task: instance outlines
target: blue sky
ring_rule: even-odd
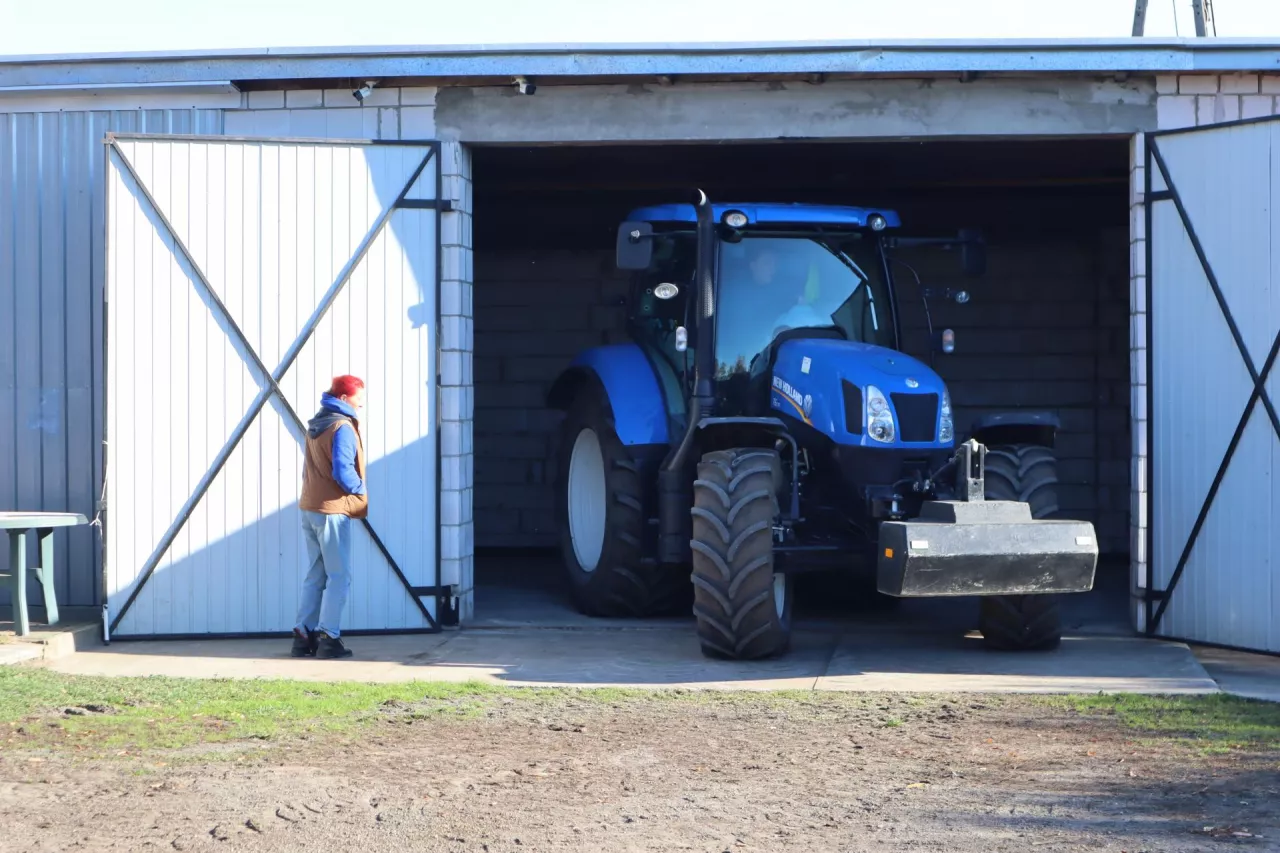
[[[1130,34],[1133,0],[731,0],[381,0],[361,3],[350,0],[59,0],[0,0],[0,54],[214,49],[248,47],[435,44],[953,38],[1120,37]],[[1280,36],[1280,0],[1214,0],[1219,37]],[[1147,35],[1172,36],[1178,34],[1193,35],[1191,0],[1150,0]]]

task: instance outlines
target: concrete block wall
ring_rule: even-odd
[[[371,96],[363,102],[356,101],[351,89],[242,92],[240,108],[225,111],[225,134],[235,136],[265,136],[344,139],[432,139],[436,137],[435,106],[437,89],[433,87],[407,88],[375,88]]]
[[[476,257],[475,319],[476,325],[475,384],[476,426],[476,541],[480,546],[535,547],[556,545],[555,511],[556,431],[561,415],[543,404],[551,384],[579,350],[625,339],[627,276],[616,269],[612,252],[550,251],[479,253]]]
[[[1136,133],[1131,144],[1131,242],[1130,281],[1132,408],[1131,566],[1132,586],[1135,591],[1148,587],[1149,556],[1147,552],[1148,518],[1147,370],[1148,350],[1146,337],[1147,293],[1145,199],[1145,135]],[[1157,77],[1157,117],[1159,130],[1176,130],[1230,121],[1280,116],[1280,74],[1241,73],[1222,75],[1168,75]],[[1139,630],[1145,629],[1145,609],[1135,594],[1134,603],[1134,625]]]
[[[954,257],[938,252],[899,253],[919,274],[926,288],[968,291],[971,300],[965,305],[935,297],[929,301],[934,329],[952,328],[956,334],[956,352],[935,357],[934,367],[951,391],[958,429],[962,434],[982,415],[1021,409],[1056,412],[1061,421],[1056,450],[1059,463],[1061,513],[1094,523],[1104,554],[1123,554],[1129,548],[1129,350],[1127,234],[1123,228],[1085,236],[1067,236],[1011,245],[991,245],[987,274],[976,281],[958,273]],[[928,325],[916,283],[899,268],[897,273],[905,351],[929,363]]]
[[[1146,261],[1145,186],[1145,140],[1141,133],[1132,138],[1130,149],[1131,158],[1130,299],[1131,452],[1130,545],[1131,590],[1145,589],[1148,583],[1147,525],[1148,441],[1147,420]],[[1145,607],[1135,594],[1134,601],[1134,625],[1137,630],[1145,629]]]
[[[473,325],[472,219],[473,203],[470,152],[457,142],[444,142],[441,149],[443,196],[452,200],[454,211],[442,215],[442,276],[440,285],[439,376],[441,448],[440,538],[442,583],[457,585],[459,618],[466,622],[474,613],[474,551],[473,490],[474,476],[473,423],[474,410],[473,365],[474,340]]]
[[[1170,75],[1157,77],[1157,115],[1158,129],[1163,130],[1189,127],[1242,119],[1258,118],[1280,114],[1280,74],[1239,73],[1226,75]]]
[[[935,328],[950,326],[957,331],[957,353],[937,359],[937,370],[951,385],[960,425],[985,412],[1032,406],[1058,411],[1065,425],[1060,439],[1063,512],[1095,522],[1107,552],[1122,553],[1129,547],[1128,325],[1125,232],[1083,240],[1066,238],[1041,244],[991,248],[989,275],[977,282],[956,276],[954,257],[923,253],[907,258],[928,286],[969,289],[973,299],[965,305],[931,302]],[[611,252],[496,252],[477,254],[475,277],[475,506],[476,544],[482,547],[555,546],[554,513],[558,414],[542,405],[549,385],[575,354],[585,347],[624,340],[627,278],[615,269]],[[905,348],[920,357],[928,358],[924,316],[914,283],[901,280]]]

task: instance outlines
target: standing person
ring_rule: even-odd
[[[366,517],[368,502],[365,479],[365,459],[357,415],[364,404],[364,381],[352,375],[335,377],[329,390],[321,395],[321,408],[309,422],[304,449],[303,483],[299,505],[310,564],[303,585],[291,656],[296,657],[341,658],[353,655],[341,642],[339,622],[351,583],[353,520]]]

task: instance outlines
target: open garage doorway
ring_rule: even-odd
[[[546,405],[551,383],[583,348],[626,341],[628,274],[615,268],[616,227],[637,206],[690,201],[696,186],[717,202],[803,202],[889,208],[901,214],[901,236],[947,236],[962,228],[980,228],[987,242],[988,268],[980,278],[964,277],[956,253],[934,249],[897,250],[930,293],[928,311],[934,328],[955,330],[955,352],[932,356],[923,291],[907,268],[894,267],[904,351],[933,366],[950,387],[960,437],[975,418],[989,412],[1030,409],[1057,413],[1061,516],[1092,521],[1101,539],[1097,589],[1077,621],[1124,622],[1128,586],[1130,431],[1128,140],[1088,139],[548,147],[473,148],[475,284],[474,295],[476,623],[586,624],[571,603],[559,552],[555,458],[561,413]],[[852,604],[837,576],[806,576],[797,587],[797,620],[839,618]],[[937,619],[935,601],[911,601],[896,609],[894,620]],[[963,622],[975,609],[943,601],[943,610]],[[970,294],[964,305],[946,295],[961,290]]]

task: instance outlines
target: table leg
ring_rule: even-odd
[[[47,625],[52,626],[58,624],[59,618],[54,581],[54,528],[40,528],[38,532],[40,542],[41,560],[41,566],[39,571],[46,611]]]
[[[27,636],[30,632],[26,591],[26,575],[27,571],[26,550],[26,530],[10,530],[10,560],[13,618],[18,636]]]

